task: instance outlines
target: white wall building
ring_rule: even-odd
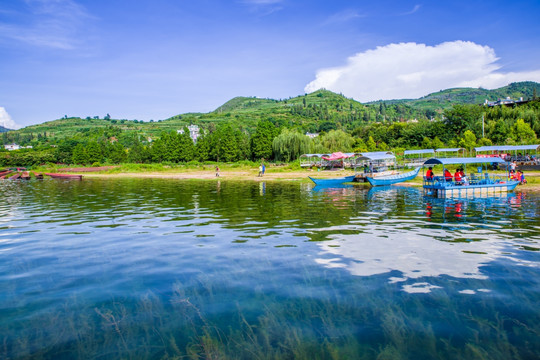
[[[196,143],[197,139],[200,135],[200,130],[198,126],[196,125],[191,125],[187,127],[190,133],[190,138],[194,141],[192,142]],[[177,133],[183,134],[185,130],[181,129],[176,131],[178,132]]]
[[[17,144],[8,144],[4,145],[4,147],[5,149],[10,151],[15,150],[19,150],[20,148],[21,147]]]

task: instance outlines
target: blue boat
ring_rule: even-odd
[[[355,177],[355,175],[343,177],[335,178],[324,178],[326,179],[319,178],[315,178],[308,176],[310,180],[311,180],[317,185],[325,186],[336,185],[342,184],[348,182],[353,182]]]
[[[366,176],[366,178],[371,185],[372,186],[385,186],[394,184],[414,179],[419,173],[420,167],[419,167],[414,170],[409,172],[393,175],[382,176],[374,177],[370,176]]]
[[[424,194],[442,198],[453,197],[483,197],[497,195],[506,192],[513,191],[520,182],[509,178],[509,173],[502,175],[495,175],[484,172],[482,166],[480,166],[477,173],[472,173],[468,175],[464,181],[455,182],[452,178],[448,179],[443,176],[436,176],[429,179],[424,177],[423,184]],[[502,158],[434,158],[426,160],[424,166],[433,165],[431,166],[442,165],[463,165],[465,168],[467,164],[505,163]]]

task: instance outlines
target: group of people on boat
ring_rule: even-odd
[[[443,173],[443,177],[441,178],[444,178],[445,182],[450,182],[455,181],[455,185],[468,185],[468,181],[463,168],[458,168],[454,174],[453,176],[450,171],[448,169],[444,168]],[[432,167],[429,167],[427,171],[425,176],[427,181],[431,181],[435,180],[435,176]]]

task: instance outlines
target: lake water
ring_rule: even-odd
[[[81,181],[50,180],[0,183],[0,359],[69,359],[78,358],[109,359],[230,359],[540,359],[540,195],[518,192],[503,197],[457,201],[424,198],[419,189],[402,187],[375,189],[348,187],[320,190],[307,183],[155,180],[143,179],[100,180],[88,179]]]

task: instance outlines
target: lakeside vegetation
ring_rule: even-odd
[[[326,90],[284,100],[278,100],[238,97],[229,101],[213,112],[205,114],[183,114],[161,121],[117,120],[107,115],[102,119],[96,116],[85,118],[65,118],[1,134],[3,144],[16,143],[27,148],[14,151],[0,150],[0,166],[35,166],[45,164],[69,164],[92,165],[136,163],[141,164],[161,163],[162,164],[253,161],[293,162],[303,153],[382,151],[393,150],[398,155],[406,149],[424,148],[463,147],[470,153],[475,146],[498,144],[534,144],[540,135],[540,100],[534,100],[516,107],[490,107],[465,103],[478,100],[477,92],[493,101],[493,96],[485,89],[469,89],[472,93],[465,97],[466,89],[450,89],[418,100],[419,104],[409,101],[392,101],[363,104]],[[520,95],[536,98],[538,83],[526,82],[491,91],[497,95]],[[192,124],[199,126],[201,135],[195,144],[190,137],[187,126]],[[436,107],[426,105],[422,102],[434,98],[445,100]],[[319,134],[315,138],[306,137],[306,132]]]

